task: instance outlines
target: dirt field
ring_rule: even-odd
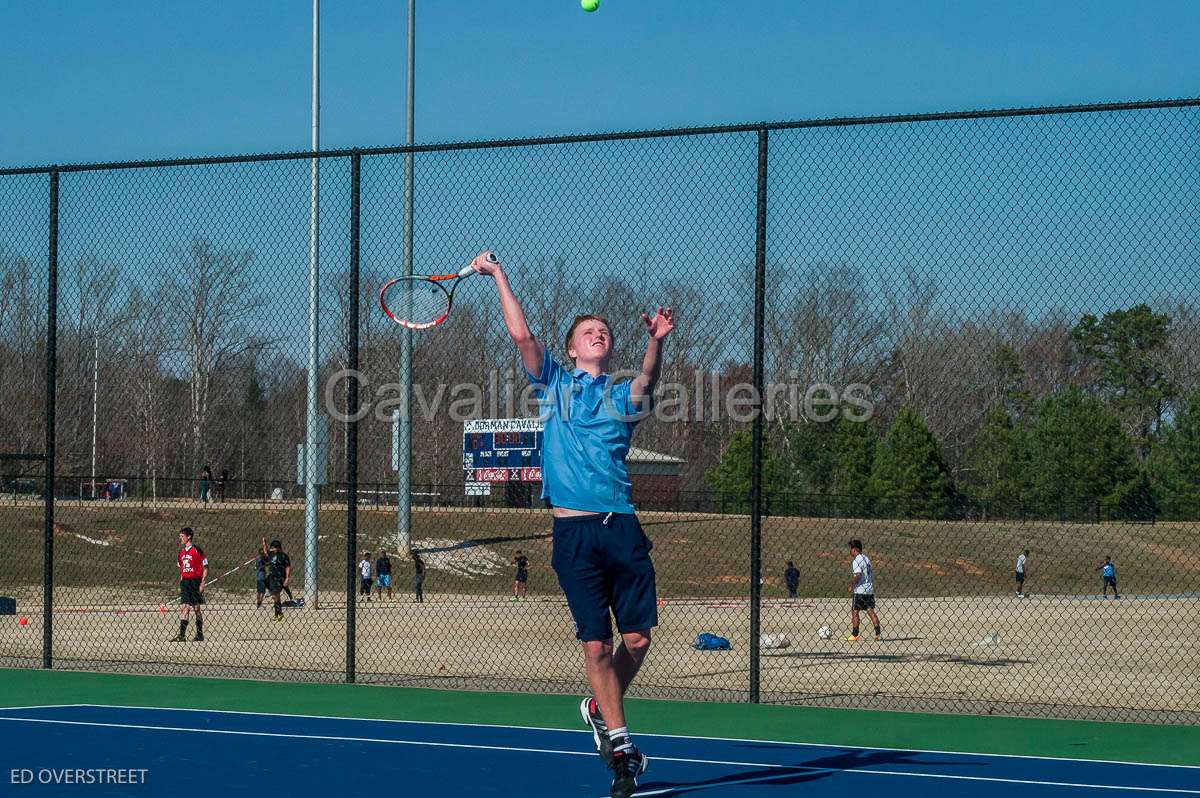
[[[949,703],[960,701],[1186,711],[1200,710],[1200,655],[1187,628],[1197,602],[1183,599],[973,599],[954,597],[941,599],[901,599],[879,602],[887,639],[853,644],[841,640],[847,625],[845,600],[775,602],[763,609],[763,632],[788,636],[788,648],[763,651],[762,691],[792,699],[839,698],[853,704],[865,699],[936,699]],[[405,598],[359,605],[356,654],[359,673],[384,677],[421,677],[424,683],[450,682],[466,677],[480,683],[581,685],[579,656],[566,606],[552,598],[519,603],[468,596],[437,596],[420,606]],[[91,610],[55,612],[55,656],[59,663],[118,662],[173,664],[172,672],[185,673],[198,666],[340,672],[345,668],[344,605],[319,610],[293,609],[276,623],[268,609],[216,600],[208,608],[205,643],[167,643],[177,629],[177,613],[144,606],[118,613]],[[638,682],[648,694],[723,697],[748,690],[748,639],[746,606],[666,601],[653,652]],[[27,627],[7,618],[0,626],[0,656],[40,657],[41,608],[28,606]],[[701,652],[690,648],[696,632],[704,630],[727,636],[734,646],[730,652]],[[838,631],[833,640],[820,640],[815,631],[824,624]],[[1168,633],[1159,633],[1165,619],[1176,619]],[[980,645],[995,632],[997,643]]]
[[[772,518],[764,521],[763,633],[787,635],[789,647],[762,651],[762,694],[776,700],[884,707],[1022,711],[1053,715],[1125,718],[1161,711],[1200,714],[1200,650],[1191,631],[1200,603],[1200,536],[1186,526],[914,523]],[[259,536],[298,538],[300,508],[158,506],[153,509],[86,504],[57,509],[54,656],[61,666],[266,676],[283,670],[337,678],[345,669],[345,511],[329,507],[322,513],[321,609],[291,609],[281,623],[253,605],[253,570],[244,567],[210,589],[204,644],[166,642],[177,630],[177,607],[158,608],[178,593],[173,568],[177,526],[190,522],[210,555],[213,576],[246,560]],[[550,572],[549,519],[529,512],[423,511],[416,513],[417,545],[428,563],[425,605],[410,603],[410,565],[396,557],[395,601],[359,603],[356,658],[360,679],[490,689],[581,690],[581,662],[570,619]],[[654,545],[662,604],[655,648],[639,680],[642,694],[744,701],[749,685],[746,518],[650,514],[642,517]],[[0,507],[5,556],[0,564],[0,594],[16,595],[28,626],[0,616],[0,658],[41,658],[40,513],[36,507]],[[844,540],[862,536],[874,561],[885,641],[842,642],[848,626]],[[387,546],[395,515],[364,511],[360,518],[360,549]],[[521,547],[533,562],[529,602],[510,603],[512,551]],[[1116,559],[1125,599],[1101,601],[1095,565],[1109,553]],[[1013,596],[1010,559],[1030,547],[1030,599]],[[787,602],[778,573],[790,557],[802,571],[801,599]],[[698,652],[690,644],[702,630],[724,635],[734,644],[730,652]],[[816,631],[827,624],[836,637],[822,641]],[[304,555],[292,551],[298,573]]]

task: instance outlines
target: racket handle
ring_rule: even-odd
[[[469,264],[457,273],[460,278],[476,273],[472,265]],[[499,260],[494,253],[489,252],[486,259],[487,259],[489,263],[495,264],[499,264]]]

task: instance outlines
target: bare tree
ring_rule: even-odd
[[[266,347],[270,342],[254,332],[254,325],[266,304],[249,275],[254,256],[248,252],[218,252],[207,241],[197,240],[184,252],[179,254],[176,265],[165,283],[164,298],[176,321],[173,346],[182,355],[189,389],[189,469],[195,469],[204,452],[206,429],[214,399],[224,398],[228,387],[219,396],[214,393],[214,380],[229,361],[239,355]]]
[[[152,495],[157,496],[157,480],[164,467],[162,448],[167,437],[167,420],[171,415],[164,384],[168,377],[163,368],[163,358],[171,347],[166,315],[163,310],[165,298],[160,287],[158,297],[147,296],[136,285],[130,292],[122,313],[126,320],[118,340],[118,350],[126,367],[126,379],[121,382],[121,402],[133,424],[132,443],[140,470],[150,479]]]
[[[23,452],[41,451],[44,447],[43,405],[45,388],[43,375],[46,331],[45,296],[37,287],[32,266],[27,259],[0,250],[0,376],[0,435],[6,451]]]

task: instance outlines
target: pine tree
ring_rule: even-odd
[[[1120,485],[1105,499],[1103,517],[1112,520],[1125,520],[1152,521],[1157,513],[1157,504],[1148,473],[1140,469],[1132,479]]]
[[[1133,479],[1138,473],[1133,443],[1114,414],[1096,397],[1087,395],[1076,387],[1063,393],[1043,399],[1038,405],[1030,438],[1030,461],[1031,493],[1040,512],[1046,516],[1090,517],[1094,506],[1108,497],[1119,486]]]
[[[1158,437],[1165,407],[1175,394],[1164,363],[1170,336],[1170,315],[1163,313],[1155,313],[1144,303],[1126,310],[1118,310],[1107,313],[1099,320],[1091,314],[1084,315],[1070,334],[1082,354],[1094,360],[1100,368],[1098,385],[1118,416],[1127,422],[1136,436],[1135,444],[1143,457],[1148,455]]]
[[[750,508],[752,461],[752,430],[742,430],[733,434],[717,466],[707,471],[705,478],[710,488],[717,494],[722,507],[733,512],[748,512]],[[781,496],[786,493],[789,487],[785,469],[764,437],[763,446],[763,473],[761,489],[765,497]]]
[[[989,515],[1011,515],[1021,507],[1028,485],[1027,451],[1023,433],[1015,424],[1004,406],[996,405],[988,412],[975,444],[968,452],[967,457],[973,476],[972,496],[988,506]]]
[[[878,511],[903,517],[928,518],[944,518],[949,515],[956,493],[952,479],[942,456],[939,445],[922,418],[910,407],[904,407],[894,421],[876,452],[871,478],[872,492],[878,501]]]
[[[1164,515],[1174,519],[1200,519],[1200,390],[1196,390],[1189,398],[1163,437],[1161,445],[1154,451],[1151,461],[1151,470]]]
[[[871,476],[877,441],[874,427],[866,422],[856,422],[843,417],[836,422],[834,433],[835,441],[835,455],[832,478],[831,490],[844,510],[842,514],[869,515],[869,502],[872,491]]]
[[[834,464],[837,453],[836,448],[835,423],[805,421],[788,425],[786,432],[788,461],[796,491],[807,494],[827,494],[830,490],[833,479]]]

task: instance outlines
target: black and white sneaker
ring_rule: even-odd
[[[648,760],[635,746],[624,751],[614,752],[611,767],[614,773],[611,790],[611,798],[630,798],[636,791],[638,784],[637,778],[644,773],[648,766]]]
[[[599,710],[598,705],[593,697],[584,698],[580,705],[580,713],[585,723],[592,729],[595,745],[606,766],[612,767],[613,755],[613,749],[606,724]]]

